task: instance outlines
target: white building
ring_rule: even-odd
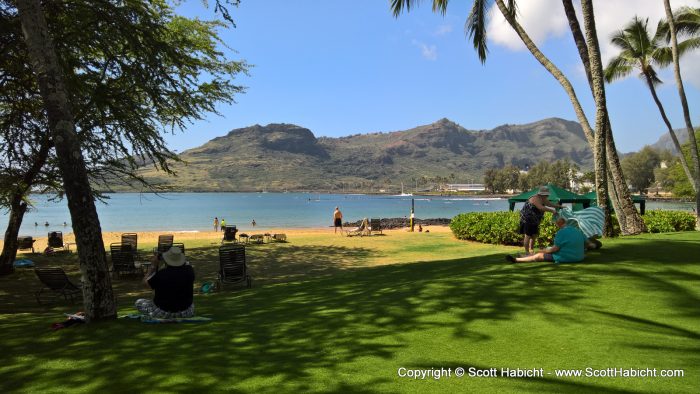
[[[447,184],[444,188],[448,191],[452,191],[473,192],[481,192],[486,190],[485,185],[483,184]]]

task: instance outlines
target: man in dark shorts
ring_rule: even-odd
[[[517,258],[513,256],[506,256],[506,260],[512,263],[521,262],[533,262],[546,261],[558,263],[571,263],[583,261],[584,255],[586,238],[579,228],[566,225],[566,218],[559,216],[555,222],[559,230],[556,234],[554,240],[554,245],[544,249],[533,255]]]
[[[338,207],[336,205],[335,210],[333,215],[334,221],[334,233],[338,233],[337,232],[338,227],[340,227],[341,233],[341,235],[343,231],[342,220],[342,214]]]
[[[162,254],[162,260],[167,264],[164,269],[158,270],[159,258],[155,255],[150,268],[144,279],[144,283],[155,291],[154,300],[138,299],[135,306],[139,312],[150,317],[166,319],[190,317],[194,316],[193,287],[195,275],[192,266],[186,263],[185,256],[178,247],[172,247]]]

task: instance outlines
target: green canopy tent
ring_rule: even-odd
[[[634,204],[639,204],[639,211],[642,216],[645,212],[645,204],[646,200],[644,196],[638,195],[632,195],[632,200]],[[597,205],[597,194],[594,190],[590,192],[582,195],[590,200],[590,205]],[[609,205],[611,200],[608,200]]]
[[[568,203],[574,204],[575,211],[579,203],[584,208],[588,208],[591,202],[590,198],[569,191],[551,184],[547,184],[550,194],[547,198],[551,201],[559,204]],[[539,186],[529,191],[524,192],[514,197],[508,199],[509,205],[509,210],[513,211],[517,202],[525,202],[539,191]]]

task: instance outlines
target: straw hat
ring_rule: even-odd
[[[550,192],[548,187],[546,186],[541,186],[537,194],[539,195],[546,196],[550,195]]]
[[[167,265],[171,266],[176,267],[182,266],[186,260],[185,256],[182,252],[179,247],[171,247],[170,249],[162,254],[163,259]]]

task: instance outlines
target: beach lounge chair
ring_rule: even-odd
[[[120,277],[124,275],[133,276],[143,276],[143,271],[141,266],[136,267],[135,260],[135,255],[132,243],[123,243],[110,243],[110,249],[112,264],[112,272]]]
[[[167,234],[165,235],[159,235],[158,240],[157,252],[159,253],[163,253],[170,249],[171,248],[173,244],[174,236],[171,234]]]
[[[81,289],[69,279],[62,268],[54,267],[48,267],[44,268],[35,268],[35,272],[38,278],[41,282],[43,286],[40,290],[35,293],[36,298],[38,303],[41,304],[41,300],[43,295],[57,297],[62,296],[67,302],[70,298],[71,303],[74,303],[76,297],[82,297]]]
[[[222,243],[225,242],[236,242],[236,238],[235,238],[237,231],[238,231],[236,226],[234,225],[230,225],[232,226],[226,226],[224,230],[224,234],[223,236]]]
[[[282,233],[277,233],[272,235],[272,240],[276,241],[277,242],[286,242],[287,238],[286,234]]]
[[[379,232],[378,233],[382,234],[381,222],[381,218],[372,218],[370,221],[370,234]]]
[[[346,233],[348,237],[353,236],[361,236],[370,235],[370,226],[367,218],[364,218],[359,227],[347,231]]]
[[[123,243],[127,243],[131,244],[134,251],[138,250],[138,235],[135,233],[122,233],[121,236],[121,242]]]
[[[262,234],[253,234],[249,236],[249,242],[251,243],[255,243],[260,244],[264,243],[264,235]]]
[[[171,247],[178,247],[181,251],[184,256],[185,253],[185,247],[184,243],[173,243]]]
[[[218,282],[219,288],[225,284],[243,284],[249,289],[252,285],[252,280],[247,271],[245,249],[245,247],[238,245],[224,245],[219,248],[219,258],[220,264]]]
[[[53,231],[48,233],[48,246],[54,250],[59,249],[70,251],[69,244],[63,242],[63,236],[61,231]]]
[[[17,250],[22,250],[31,249],[32,253],[35,253],[34,247],[33,245],[36,240],[35,240],[30,236],[21,236],[17,238]]]

